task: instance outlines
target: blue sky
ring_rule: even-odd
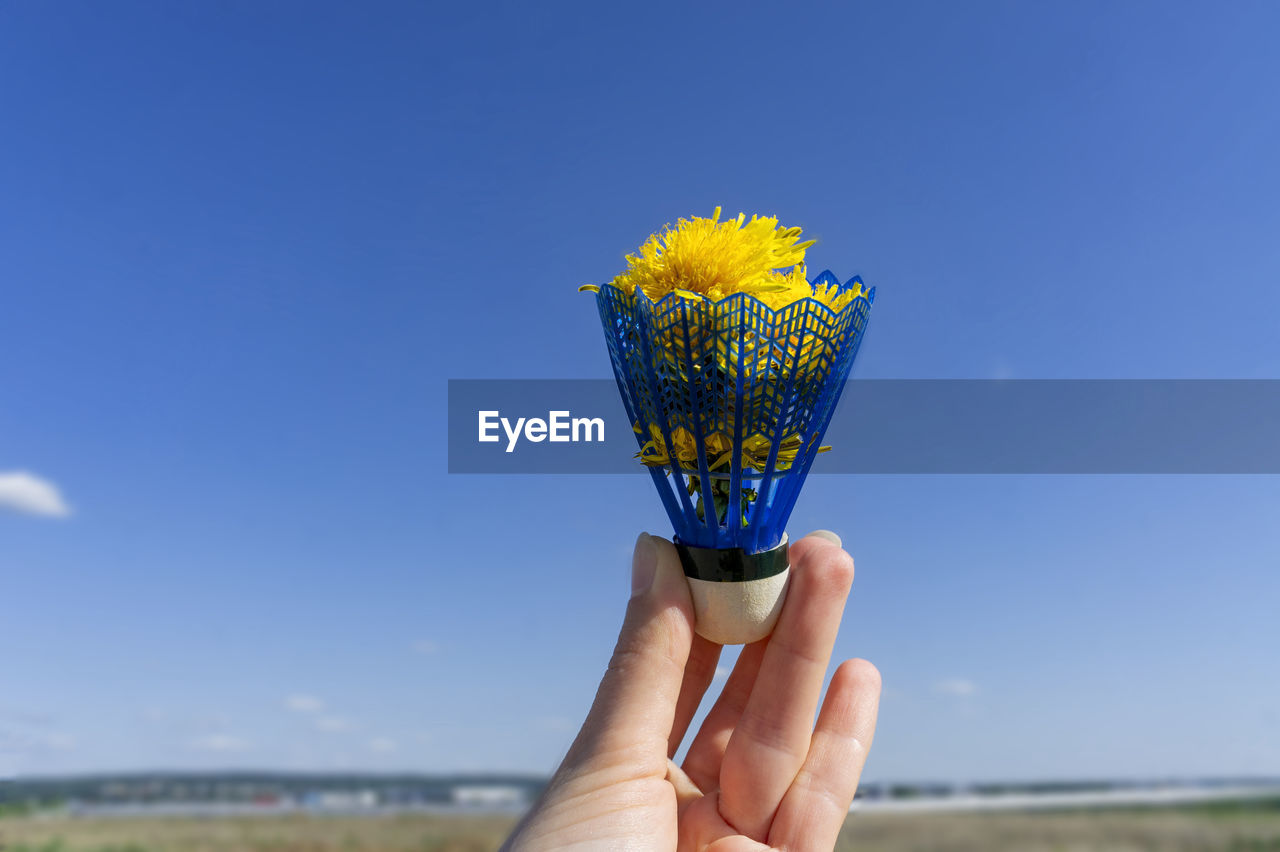
[[[1280,114],[1275,105],[1275,4],[921,4],[744,11],[736,5],[204,4],[65,2],[0,8],[0,482],[0,774],[152,767],[551,769],[569,741],[608,658],[626,595],[629,549],[637,531],[670,529],[644,477],[461,477],[444,473],[444,389],[447,378],[607,377],[608,363],[592,301],[574,290],[619,272],[623,254],[664,223],[714,209],[775,214],[819,238],[809,264],[877,285],[878,297],[855,377],[1279,378]],[[1280,773],[1280,681],[1276,668],[1280,485],[1274,477],[813,476],[792,517],[793,533],[821,526],[842,532],[860,572],[836,653],[873,659],[887,685],[869,778],[1008,778]]]

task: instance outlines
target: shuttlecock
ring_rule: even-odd
[[[608,284],[581,288],[594,291],[620,393],[641,447],[637,457],[647,466],[675,530],[675,542],[690,584],[699,634],[723,645],[756,641],[772,632],[785,595],[789,572],[785,527],[820,445],[861,341],[875,293],[855,277],[843,284],[828,271],[808,281],[801,261],[810,242],[799,243],[800,228],[781,228],[772,217],[719,221],[719,208],[711,219],[695,218],[651,237],[638,255],[628,255],[628,270]]]

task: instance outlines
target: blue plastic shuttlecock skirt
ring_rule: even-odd
[[[673,293],[654,303],[639,287],[632,296],[609,284],[597,292],[597,301],[619,390],[641,447],[639,455],[648,467],[675,530],[677,542],[695,547],[761,552],[777,547],[831,417],[861,341],[875,290],[859,295],[837,313],[811,297],[775,310],[751,295],[739,293],[714,302]],[[826,271],[811,283],[847,290],[862,283],[857,277],[842,285]]]

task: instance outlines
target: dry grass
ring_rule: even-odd
[[[1028,852],[1124,852],[1155,850],[1163,852],[1200,852],[1207,849],[1231,852],[1280,851],[1280,810],[1264,808],[1202,809],[1077,812],[1073,813],[1014,813],[903,815],[865,815],[852,817],[846,824],[839,848],[861,852],[993,852],[997,850]]]
[[[409,815],[390,817],[345,817],[273,816],[242,818],[143,818],[81,819],[28,817],[0,821],[0,843],[4,852],[491,852],[499,847],[516,818]]]
[[[393,817],[317,817],[80,819],[47,816],[0,819],[0,848],[5,852],[477,852],[496,849],[515,820],[503,817],[406,815]],[[1252,806],[1041,814],[860,815],[849,820],[837,849],[864,852],[997,852],[1004,849],[1025,852],[1127,852],[1131,850],[1280,852],[1280,807],[1274,803]]]

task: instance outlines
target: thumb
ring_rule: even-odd
[[[632,568],[632,595],[612,658],[574,751],[585,750],[579,757],[610,753],[618,749],[652,746],[660,773],[665,773],[667,745],[693,635],[693,609],[687,583],[674,545],[663,539],[641,533],[636,543]]]

